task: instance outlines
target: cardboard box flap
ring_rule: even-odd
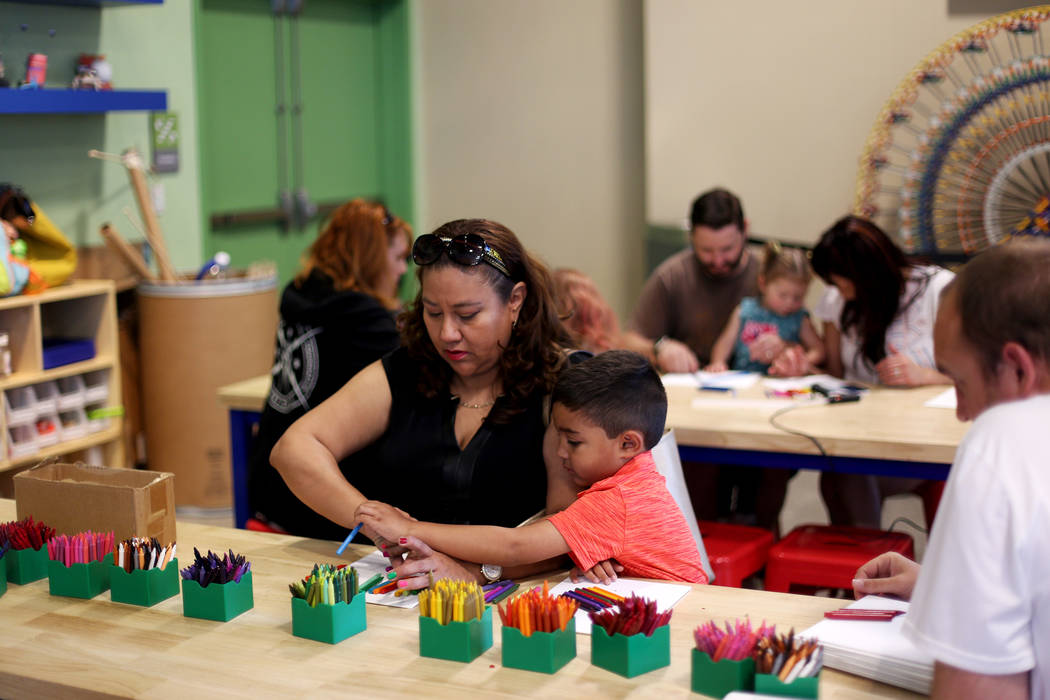
[[[86,530],[113,531],[118,539],[133,537],[155,537],[165,544],[176,540],[174,501],[174,474],[63,463],[51,460],[17,474],[13,480],[18,519],[31,516],[48,524],[58,532],[72,535]]]

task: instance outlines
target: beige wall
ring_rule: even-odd
[[[621,314],[631,308],[643,274],[641,262],[644,228],[641,0],[426,0],[418,4],[421,203],[421,230],[429,230],[453,218],[488,217],[506,224],[520,236],[528,248],[554,266],[574,266],[589,273]]]
[[[802,3],[768,0],[746,3],[645,0],[645,80],[647,220],[656,224],[677,224],[687,215],[689,202],[698,192],[721,183],[741,196],[754,232],[809,243],[852,206],[857,160],[877,112],[905,74],[931,50],[958,31],[1005,9],[1002,2],[945,0],[812,0]],[[978,14],[950,14],[950,10],[982,12]]]

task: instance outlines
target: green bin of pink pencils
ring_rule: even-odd
[[[747,658],[739,661],[729,660],[713,661],[707,653],[694,648],[692,649],[691,688],[693,692],[720,698],[733,691],[750,691],[754,689],[755,668],[753,659]]]
[[[90,599],[110,589],[110,574],[113,567],[111,555],[107,554],[103,559],[88,562],[67,564],[53,559],[48,561],[48,571],[49,591],[50,595]]]

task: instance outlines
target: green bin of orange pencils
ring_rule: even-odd
[[[546,581],[542,590],[536,589],[521,594],[507,601],[507,608],[498,607],[502,623],[502,665],[507,667],[552,674],[558,671],[576,656],[575,614],[578,603],[568,598],[551,596]],[[535,628],[533,621],[539,621],[540,629]]]
[[[476,583],[440,579],[429,588],[420,592],[419,647],[421,656],[468,663],[492,647],[492,609],[484,603],[484,591]]]

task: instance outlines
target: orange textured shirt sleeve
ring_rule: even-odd
[[[619,556],[623,550],[625,538],[626,510],[623,499],[618,489],[587,492],[564,510],[551,516],[550,520],[568,544],[573,562],[582,570],[589,569],[601,561]]]

